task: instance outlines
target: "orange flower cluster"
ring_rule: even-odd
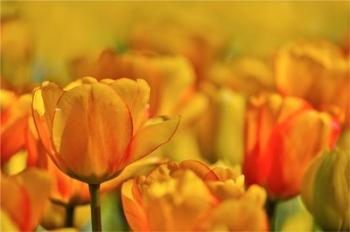
[[[75,55],[64,60],[64,69],[50,69],[48,64],[35,64],[29,38],[17,42],[17,36],[7,37],[0,50],[4,60],[0,95],[1,117],[1,231],[32,231],[38,229],[80,228],[92,225],[93,231],[102,231],[102,226],[112,230],[153,231],[256,231],[283,230],[294,223],[298,215],[279,214],[279,209],[289,200],[297,202],[299,214],[307,215],[298,230],[311,230],[311,220],[324,230],[349,230],[349,207],[350,91],[349,40],[345,46],[326,41],[295,41],[281,46],[271,58],[260,59],[247,56],[231,57],[227,42],[219,36],[168,22],[142,25],[133,28],[125,42],[126,50],[102,49],[98,58],[84,55]],[[9,27],[22,33],[24,25],[15,23]],[[109,216],[120,224],[114,228],[110,225]],[[91,217],[84,211],[87,204],[91,206]],[[67,77],[55,78],[55,71]],[[23,74],[27,80],[22,82],[17,79]],[[103,207],[111,211],[101,211]]]

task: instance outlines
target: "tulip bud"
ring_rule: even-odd
[[[350,228],[350,165],[350,155],[349,151],[343,151],[336,149],[332,151],[325,150],[317,157],[313,161],[307,170],[303,181],[301,194],[303,201],[308,209],[312,214],[317,224],[326,230],[339,231],[348,231]]]

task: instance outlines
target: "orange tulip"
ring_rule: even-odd
[[[27,133],[29,120],[31,113],[31,95],[23,95],[19,96],[14,93],[10,91],[4,90],[0,90],[1,104],[1,163],[2,165],[12,157],[16,153],[21,150],[25,146],[27,139]]]
[[[350,82],[348,57],[342,53],[341,48],[325,41],[318,42],[300,42],[288,44],[277,53],[275,61],[275,71],[277,88],[282,94],[295,96],[303,98],[307,100],[318,109],[332,111],[340,111],[339,116],[341,122],[348,126],[350,122]]]
[[[51,183],[50,177],[43,171],[35,169],[28,169],[14,176],[7,177],[3,175],[1,177],[1,216],[2,222],[0,226],[2,231],[32,231],[37,226],[46,206],[47,205],[50,193]]]
[[[99,82],[90,77],[86,77],[70,84],[63,89],[53,83],[47,82],[43,83],[41,87],[36,89],[33,96],[33,114],[39,135],[49,155],[59,169],[74,178],[90,184],[98,184],[113,178],[121,172],[125,166],[147,155],[163,144],[169,141],[179,124],[179,118],[170,119],[165,117],[147,119],[147,106],[150,89],[146,82],[142,80],[119,79],[115,81],[107,79]]]
[[[265,200],[265,193],[263,189],[257,186],[251,186],[246,192],[244,189],[244,178],[229,169],[218,168],[212,169],[198,161],[185,161],[179,164],[173,162],[165,163],[159,166],[146,176],[142,176],[125,182],[122,187],[122,200],[124,212],[130,227],[134,231],[200,231],[227,230],[231,231],[236,230],[255,230],[264,231],[268,230],[268,223],[263,207]]]
[[[162,56],[137,52],[130,52],[120,55],[110,50],[104,50],[96,61],[90,61],[86,58],[75,61],[72,66],[72,74],[74,78],[90,75],[96,77],[97,79],[108,78],[114,79],[118,78],[127,77],[134,79],[141,76],[145,79],[150,86],[152,90],[150,94],[150,112],[151,116],[162,114],[171,115],[177,114],[190,106],[193,101],[203,101],[200,94],[195,92],[195,73],[190,63],[183,56]]]
[[[311,161],[317,154],[320,150],[334,146],[339,133],[339,126],[328,114],[319,112],[312,109],[308,103],[300,99],[292,97],[288,97],[284,98],[276,94],[262,95],[251,99],[248,104],[246,113],[245,156],[243,170],[248,185],[254,184],[258,184],[266,188],[271,198],[284,198],[293,196],[299,193],[302,179],[306,169]]]

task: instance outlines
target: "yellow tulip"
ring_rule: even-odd
[[[340,121],[349,127],[350,119],[350,79],[349,72],[350,68],[347,56],[343,54],[340,48],[333,44],[327,41],[311,42],[300,41],[288,44],[281,48],[276,55],[275,64],[276,85],[278,90],[285,95],[290,95],[304,98],[310,102],[314,107],[321,110],[325,110],[339,114]]]
[[[301,194],[303,201],[308,209],[312,214],[316,222],[325,230],[340,231],[348,231],[350,228],[350,177],[349,173],[350,169],[350,155],[349,151],[336,150],[330,151],[323,151],[318,157],[313,160],[306,173],[303,182]]]
[[[142,176],[125,182],[122,187],[122,200],[124,212],[130,227],[134,231],[210,231],[217,230],[221,231],[246,230],[250,231],[255,230],[263,231],[268,230],[268,223],[263,207],[265,202],[266,194],[263,189],[257,186],[253,186],[244,191],[244,177],[236,173],[231,170],[218,167],[213,169],[198,161],[184,161],[179,164],[172,162],[165,163],[154,169],[151,173],[146,176]]]
[[[150,89],[146,82],[140,79],[136,81],[125,79],[112,80],[106,79],[99,82],[89,76],[69,84],[66,88],[61,88],[54,83],[44,82],[41,87],[35,89],[33,96],[33,114],[39,135],[49,155],[59,169],[74,178],[90,184],[98,184],[113,178],[117,175],[129,164],[149,154],[161,145],[169,141],[179,124],[179,119],[163,117],[148,119],[147,112]]]
[[[212,162],[216,162],[218,160],[222,160],[231,164],[241,164],[243,160],[244,148],[244,124],[245,102],[245,98],[240,94],[238,94],[226,88],[219,89],[214,87],[213,85],[208,84],[203,86],[203,91],[207,96],[209,103],[203,115],[196,121],[196,136],[201,153],[206,159]]]

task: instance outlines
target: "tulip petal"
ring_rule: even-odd
[[[315,156],[324,148],[329,147],[332,131],[332,119],[326,114],[311,110],[307,110],[276,126],[272,132],[269,143],[266,148],[266,154],[274,160],[270,169],[268,180],[271,192],[276,192],[283,193],[284,196],[293,195],[299,192],[302,178],[310,160]],[[288,165],[288,171],[282,168]],[[307,138],[307,142],[305,142],[305,138]]]
[[[59,100],[53,122],[53,128],[52,132],[54,145],[62,161],[59,165],[60,168],[66,171],[71,175],[86,182],[98,182],[102,179],[107,180],[117,173],[115,168],[120,169],[120,163],[130,142],[132,134],[132,123],[129,111],[125,104],[116,92],[106,84],[97,83],[91,84],[83,84],[65,92]],[[94,178],[99,177],[99,180]]]
[[[52,141],[51,133],[52,127],[52,123],[55,109],[57,102],[63,93],[63,91],[60,87],[53,83],[48,82],[44,82],[41,87],[34,90],[33,97],[32,108],[33,106],[33,116],[36,127],[39,135],[43,144],[51,156],[54,152]]]
[[[161,145],[168,142],[171,139],[179,125],[180,119],[179,117],[172,118],[158,117],[159,118],[154,118],[147,121],[134,137],[131,147],[130,153],[131,157],[127,157],[132,160],[136,160],[141,158],[157,149]]]
[[[146,81],[139,79],[136,81],[129,79],[125,78],[121,78],[110,83],[110,85],[119,95],[127,105],[132,115],[134,132],[136,132],[139,127],[143,122],[145,118],[145,115],[150,95],[150,88]]]
[[[41,217],[49,201],[49,197],[51,192],[51,185],[52,187],[51,177],[45,171],[37,169],[28,169],[23,172],[15,176],[16,180],[22,185],[23,185],[27,192],[30,200],[31,212],[31,223],[30,228],[34,228],[38,224]]]
[[[1,176],[1,199],[0,197],[1,205],[1,209],[5,211],[12,221],[19,229],[23,231],[27,231],[31,229],[30,226],[31,216],[30,207],[30,199],[28,194],[24,187],[18,184],[10,178],[4,177],[6,176]]]
[[[4,108],[1,113],[1,122],[0,126],[1,130],[1,162],[3,163],[7,161],[13,155],[22,149],[24,145],[25,141],[25,136],[24,136],[31,110],[31,95],[23,95],[17,98],[16,96],[6,96],[11,93],[1,90],[0,94],[1,100],[1,104],[4,104]],[[10,101],[12,102],[5,102]],[[3,107],[3,105],[0,106]]]
[[[143,209],[134,198],[133,193],[133,189],[135,184],[135,180],[129,180],[122,185],[121,193],[122,197],[122,202],[125,216],[126,216],[129,225],[133,231],[145,231],[149,230],[148,222],[147,217]]]

